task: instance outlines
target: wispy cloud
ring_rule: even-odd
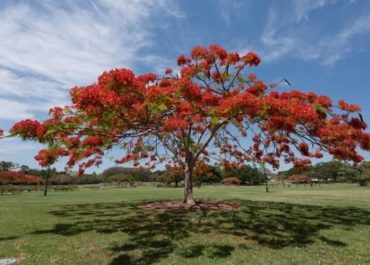
[[[0,99],[0,119],[9,120],[15,120],[25,118],[33,118],[34,116],[28,111],[30,110],[27,106],[26,104],[23,104],[17,101],[8,99]]]
[[[354,51],[357,43],[363,41],[364,39],[370,41],[370,14],[358,17],[336,32],[334,32],[323,37],[315,43],[316,42],[310,42],[303,46],[304,49],[297,50],[300,57],[306,60],[317,60],[326,65],[334,65],[337,61],[342,60],[345,56]]]
[[[284,35],[281,33],[279,33],[279,29],[278,24],[280,19],[278,13],[272,9],[269,9],[268,14],[268,18],[264,29],[262,33],[261,39],[260,39],[265,48],[263,54],[264,60],[268,62],[268,61],[272,61],[278,59],[291,51],[294,47],[297,41],[293,36]]]
[[[32,142],[22,142],[21,140],[17,141],[16,140],[7,138],[9,139],[2,139],[2,147],[4,147],[0,149],[0,156],[7,157],[12,156],[16,157],[22,154],[22,152],[26,152],[30,150],[34,150],[35,148],[40,147],[40,145]],[[13,147],[16,145],[16,149]],[[15,150],[17,151],[16,153]]]
[[[170,16],[180,17],[182,15],[175,8],[173,3],[165,0],[148,1],[140,0],[129,0],[124,2],[109,0],[92,0],[88,1],[44,1],[39,4],[32,4],[27,0],[0,10],[0,95],[2,99],[0,106],[0,119],[14,120],[34,116],[35,111],[48,107],[56,103],[64,104],[68,95],[67,90],[74,85],[80,85],[95,81],[96,76],[106,69],[125,66],[135,68],[136,63],[152,63],[143,52],[139,57],[139,52],[152,45],[152,37],[151,28],[156,27],[151,21],[163,19]]]
[[[306,60],[314,60],[325,65],[332,65],[354,50],[358,42],[363,42],[370,39],[370,12],[364,12],[351,16],[345,18],[334,25],[325,20],[323,16],[315,17],[314,21],[308,21],[313,12],[327,8],[328,10],[322,10],[322,15],[330,9],[330,4],[336,4],[334,0],[327,0],[309,1],[304,0],[300,1],[293,1],[287,6],[280,7],[272,6],[269,8],[265,25],[258,43],[255,43],[254,47],[259,47],[259,51],[263,55],[264,61],[275,61],[283,57],[296,58]],[[352,3],[346,3],[347,6]]]
[[[323,7],[330,2],[333,2],[333,0],[302,0],[296,1],[292,1],[294,14],[294,15],[296,22],[300,22],[302,20],[309,20],[310,13],[317,9],[319,9]]]
[[[231,21],[238,17],[242,15],[245,16],[247,15],[246,11],[248,10],[249,2],[251,1],[243,0],[219,0],[219,5],[220,15],[223,21],[229,26],[231,25]]]

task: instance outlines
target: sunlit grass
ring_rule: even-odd
[[[269,264],[370,264],[370,189],[352,185],[334,185],[309,186],[271,187],[271,192],[267,194],[262,186],[258,187],[212,186],[195,189],[196,198],[215,200],[235,200],[241,203],[241,209],[236,211],[222,212],[184,212],[180,211],[164,212],[139,209],[135,206],[145,200],[181,200],[182,189],[146,187],[128,188],[113,188],[65,192],[51,192],[49,196],[43,197],[41,193],[28,193],[0,196],[0,258],[13,257],[23,257],[19,264]]]

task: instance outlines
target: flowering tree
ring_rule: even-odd
[[[292,175],[288,177],[288,180],[295,184],[306,183],[312,183],[312,178],[308,176],[304,175]]]
[[[116,163],[131,163],[135,166],[144,166],[152,168],[161,163],[165,163],[167,167],[180,167],[184,174],[184,203],[194,203],[192,182],[195,166],[201,161],[220,163],[226,170],[240,167],[251,161],[278,167],[280,162],[293,163],[298,166],[307,166],[312,158],[320,158],[326,150],[336,158],[359,162],[363,159],[357,152],[358,147],[369,151],[370,145],[370,134],[365,131],[367,125],[358,114],[360,107],[341,100],[336,107],[329,97],[294,90],[278,93],[276,83],[267,85],[248,70],[260,64],[260,58],[252,51],[242,56],[235,52],[228,52],[218,45],[213,45],[208,48],[196,47],[192,50],[190,56],[180,55],[177,61],[179,73],[167,68],[162,76],[152,73],[137,75],[128,69],[116,69],[103,73],[93,85],[71,88],[72,105],[61,108],[57,107],[50,110],[50,118],[42,122],[31,120],[25,120],[15,124],[11,130],[11,135],[48,144],[48,148],[40,151],[36,158],[42,166],[50,165],[59,157],[68,156],[67,168],[79,164],[81,173],[87,167],[100,164],[105,153],[116,146],[122,149],[122,156],[117,159]]]
[[[7,171],[0,171],[0,184],[38,184],[43,182],[43,179],[39,177],[34,176],[22,173],[23,172]]]
[[[229,177],[224,179],[220,182],[223,184],[232,184],[239,185],[241,182],[241,180],[235,177]]]

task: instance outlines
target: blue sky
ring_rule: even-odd
[[[180,1],[158,0],[79,0],[1,0],[0,5],[0,128],[7,130],[15,121],[25,118],[45,118],[48,110],[51,106],[68,104],[68,90],[75,85],[85,85],[93,82],[102,71],[117,67],[130,67],[136,72],[159,71],[168,66],[174,67],[178,55],[189,51],[193,46],[217,43],[229,50],[244,52],[252,50],[262,55],[262,63],[255,71],[266,83],[288,78],[295,88],[330,96],[335,99],[342,99],[362,105],[364,118],[370,123],[370,44],[370,1],[302,0],[271,1],[247,0],[242,1],[222,0],[194,0]],[[0,160],[9,160],[36,167],[33,157],[40,147],[33,143],[10,139],[0,140]],[[101,169],[114,164],[108,160]],[[365,153],[365,158],[370,159],[369,153]]]

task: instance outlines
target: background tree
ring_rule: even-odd
[[[313,178],[316,178],[320,180],[326,181],[330,180],[331,181],[336,182],[340,174],[341,169],[346,166],[341,162],[336,160],[331,161],[319,163],[312,167],[310,171],[306,174]]]
[[[260,59],[253,51],[240,56],[237,52],[228,52],[217,44],[209,47],[195,47],[191,52],[190,56],[180,55],[177,61],[180,70],[175,72],[167,68],[162,76],[152,73],[137,75],[128,69],[116,69],[103,73],[94,84],[82,87],[76,87],[71,90],[72,104],[63,108],[57,107],[50,111],[50,118],[43,122],[27,120],[15,124],[11,130],[11,136],[18,136],[48,144],[48,148],[40,151],[36,158],[42,166],[48,166],[60,156],[69,156],[67,166],[72,167],[79,163],[81,173],[88,167],[100,164],[105,153],[115,147],[122,148],[122,157],[116,160],[117,163],[131,163],[136,167],[143,165],[154,169],[159,163],[165,163],[169,166],[182,168],[184,175],[184,203],[194,203],[193,194],[193,184],[194,170],[198,161],[212,160],[229,169],[241,167],[247,162],[268,164],[278,169],[280,160],[300,166],[310,165],[310,158],[322,158],[322,152],[326,151],[338,159],[360,162],[362,158],[357,152],[358,147],[368,151],[370,147],[370,135],[365,130],[367,126],[358,113],[361,107],[340,100],[336,107],[330,98],[312,93],[293,90],[279,93],[276,89],[277,83],[267,85],[248,70],[260,64]],[[254,142],[249,145],[248,137]]]
[[[241,182],[239,178],[235,177],[228,177],[224,179],[220,182],[223,184],[230,184],[239,185]]]
[[[0,185],[9,184],[38,184],[43,182],[43,179],[39,177],[30,175],[24,174],[20,172],[10,171],[1,171],[0,174]]]
[[[105,180],[108,182],[112,182],[121,184],[124,183],[131,183],[135,182],[135,178],[129,173],[116,173],[118,174],[111,175]]]
[[[120,176],[126,175],[130,175],[130,181],[141,181],[139,182],[152,181],[153,179],[152,173],[149,169],[143,168],[134,168],[116,167],[112,167],[103,171],[101,175],[104,181],[109,180],[111,176],[117,176],[122,175]]]
[[[359,184],[362,186],[367,186],[370,179],[370,161],[366,161],[362,163],[357,167],[358,169],[358,176]]]
[[[15,163],[8,161],[0,161],[0,171],[10,171],[17,168],[17,165]]]
[[[220,182],[221,178],[221,174],[220,169],[216,166],[207,164],[207,163],[201,160],[202,161],[198,161],[197,165],[195,166],[194,173],[194,179],[193,179],[197,186],[199,187],[204,183],[215,183]]]
[[[21,165],[19,168],[21,172],[25,173],[29,173],[30,171],[30,167],[26,165]]]
[[[51,178],[50,179],[50,183],[53,185],[71,185],[76,184],[76,177],[70,176],[72,175],[62,174],[53,174]]]
[[[284,171],[280,171],[278,174],[281,178],[282,179],[287,179],[290,177],[288,176],[297,175],[304,175],[311,171],[313,175],[315,173],[312,170],[312,166],[308,166],[306,167],[293,167],[289,169]]]
[[[357,181],[357,177],[359,173],[359,171],[357,167],[348,163],[344,163],[341,165],[343,166],[338,169],[338,180],[342,182],[352,182]]]
[[[164,183],[168,185],[172,183],[174,183],[176,188],[178,185],[184,178],[183,172],[181,168],[177,167],[169,167],[159,175],[157,176],[156,181],[158,181]]]
[[[295,184],[308,183],[312,183],[312,181],[311,177],[310,177],[306,175],[292,175],[288,177],[288,180],[293,183]]]
[[[226,177],[237,176],[240,180],[242,185],[259,185],[264,182],[264,177],[262,173],[255,167],[251,167],[250,165],[246,165],[246,166],[242,168],[238,168],[231,171],[227,172],[224,173],[224,177]]]

